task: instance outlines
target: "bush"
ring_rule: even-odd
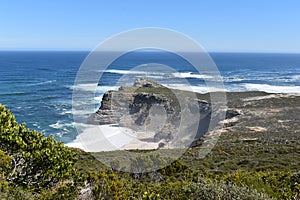
[[[267,193],[272,197],[278,199],[296,199],[300,194],[300,173],[294,173],[291,171],[274,171],[264,172],[262,171],[258,172],[252,171],[246,172],[241,170],[237,170],[237,171],[231,174],[225,178],[225,180],[233,182],[239,185],[246,185],[257,190],[257,191]]]
[[[141,180],[137,180],[130,176],[131,175],[121,177],[120,175],[110,170],[105,170],[99,173],[90,173],[88,179],[93,189],[93,195],[95,199],[143,199],[147,200],[170,199],[195,199],[209,200],[213,199],[220,200],[238,200],[242,199],[249,200],[265,200],[270,199],[268,195],[264,193],[260,193],[250,187],[237,185],[229,182],[227,183],[222,181],[220,182],[207,180],[203,177],[198,177],[197,181],[169,179],[159,182]]]
[[[11,185],[9,186],[8,186],[3,190],[1,190],[0,195],[0,199],[11,200],[31,200],[36,199],[34,195],[32,193],[25,189],[21,187],[18,187]]]
[[[7,164],[10,164],[10,172],[5,174],[5,180],[18,186],[26,188],[31,188],[37,191],[43,188],[49,188],[57,184],[58,182],[67,180],[72,178],[76,172],[73,166],[77,160],[74,152],[63,144],[63,143],[55,141],[53,137],[44,137],[44,135],[35,131],[27,129],[24,124],[19,125],[11,112],[1,104],[0,106],[0,157],[1,155],[0,164],[1,170],[8,168]]]
[[[267,195],[263,193],[259,193],[251,188],[244,186],[238,186],[232,183],[218,182],[210,182],[200,181],[197,183],[192,183],[188,185],[188,188],[185,188],[186,193],[189,193],[188,198],[191,199],[199,199],[208,200],[212,199],[221,200],[241,200],[239,199],[248,200],[265,200],[270,199]]]

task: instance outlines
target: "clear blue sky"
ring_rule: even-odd
[[[110,36],[119,32],[134,28],[149,27],[160,27],[174,29],[190,36],[200,43],[206,49],[210,51],[275,52],[300,52],[300,0],[294,0],[188,0],[184,1],[168,0],[67,0],[0,0],[0,50],[91,50],[100,42]]]

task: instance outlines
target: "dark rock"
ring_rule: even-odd
[[[165,147],[165,143],[161,142],[160,144],[159,142],[158,148],[162,148]]]
[[[153,87],[151,88],[156,87],[156,88],[159,87],[164,87],[164,86],[156,82],[146,78],[140,78],[136,80],[133,86],[134,87]]]
[[[226,113],[225,119],[229,119],[237,116],[241,114],[239,111],[235,110],[227,110]]]
[[[162,140],[169,141],[178,139],[179,140],[187,134],[197,131],[197,134],[191,137],[199,138],[207,132],[211,115],[211,105],[207,101],[198,99],[194,93],[185,91],[173,90],[151,80],[145,78],[141,78],[136,80],[133,86],[121,86],[118,91],[109,91],[104,94],[101,102],[101,106],[97,112],[91,115],[88,119],[88,123],[93,124],[116,124],[136,130],[155,132],[154,140],[158,141]],[[237,111],[229,110],[226,115],[227,119],[239,114]],[[180,135],[177,131],[181,125],[181,132],[185,135]]]

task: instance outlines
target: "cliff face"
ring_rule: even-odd
[[[104,94],[102,99],[101,106],[98,111],[90,116],[87,123],[99,125],[108,124],[117,124],[120,126],[127,127],[139,131],[144,131],[153,133],[153,138],[157,141],[162,140],[169,141],[179,137],[192,137],[200,137],[207,131],[211,115],[211,106],[207,101],[199,99],[194,93],[190,92],[170,89],[160,84],[145,78],[141,78],[136,80],[132,87],[124,86],[120,87],[118,91],[109,91]],[[189,136],[184,133],[195,132],[197,132]]]

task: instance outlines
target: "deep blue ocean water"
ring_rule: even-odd
[[[18,122],[25,122],[29,128],[35,129],[43,132],[47,135],[53,135],[56,139],[67,143],[73,141],[77,136],[72,113],[72,94],[74,87],[74,83],[78,69],[89,52],[11,52],[0,52],[0,103],[6,105],[15,115]],[[231,91],[262,91],[280,93],[300,93],[300,54],[277,54],[255,53],[212,53],[210,54],[217,66],[223,78],[226,90]],[[185,79],[192,85],[194,90],[198,92],[206,92],[206,86],[202,76],[188,63],[181,59],[171,54],[159,52],[150,52],[135,52],[122,57],[111,64],[105,72],[99,82],[97,93],[92,103],[95,104],[95,109],[100,106],[101,95],[106,91],[110,89],[114,89],[116,84],[131,83],[134,78],[147,76],[171,87],[180,88],[185,88],[181,80]],[[155,68],[155,70],[148,69],[153,66],[146,63],[159,63],[173,68],[176,72],[171,73],[162,68]],[[90,91],[91,84],[83,84],[81,89]],[[118,83],[119,80],[124,82]]]

